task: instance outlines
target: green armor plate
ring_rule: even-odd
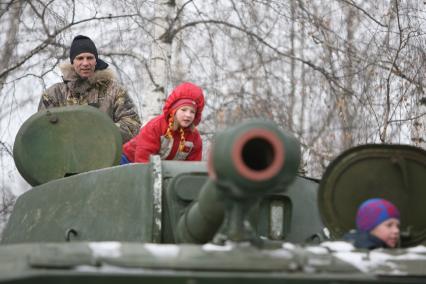
[[[68,107],[59,107],[36,113],[27,120],[20,129],[16,137],[13,151],[16,167],[27,182],[34,186],[56,179],[96,169],[108,167],[118,164],[121,156],[121,137],[118,128],[106,114],[93,107],[87,106],[72,106]]]

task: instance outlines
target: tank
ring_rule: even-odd
[[[363,145],[345,151],[330,164],[320,181],[298,175],[301,157],[299,141],[291,134],[270,121],[256,119],[244,121],[216,134],[206,162],[164,161],[152,155],[149,163],[118,165],[121,153],[121,138],[117,128],[107,115],[88,105],[53,109],[35,114],[24,123],[17,135],[14,147],[15,164],[21,174],[33,187],[18,198],[2,236],[0,247],[0,283],[72,282],[87,283],[113,282],[132,283],[231,283],[244,281],[251,283],[424,283],[426,279],[426,210],[422,203],[426,198],[425,186],[426,154],[424,150],[406,145]],[[344,233],[355,227],[355,213],[359,204],[369,197],[383,197],[395,203],[401,211],[402,237],[399,249],[360,250],[340,240]]]

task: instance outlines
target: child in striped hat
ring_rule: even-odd
[[[394,248],[398,246],[400,235],[400,214],[396,206],[387,200],[379,198],[372,198],[374,199],[369,199],[362,203],[358,209],[356,217],[356,223],[357,229],[355,232],[351,232],[344,236],[344,239],[353,242],[355,247],[371,249],[382,247],[383,248]]]

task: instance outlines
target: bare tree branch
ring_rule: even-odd
[[[74,26],[80,25],[80,24],[89,22],[105,20],[110,20],[115,19],[133,17],[138,15],[132,14],[130,15],[109,16],[105,17],[96,17],[85,19],[78,21],[70,23],[56,30],[37,46],[34,48],[26,55],[17,62],[8,68],[0,72],[0,79],[6,77],[8,74],[22,65],[31,58],[38,53],[55,42],[55,38],[60,34],[65,31]]]

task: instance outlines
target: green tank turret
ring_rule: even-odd
[[[414,212],[423,212],[426,154],[424,150],[409,146],[369,145],[353,148],[343,153],[329,166],[321,181],[299,176],[300,148],[298,141],[289,133],[282,130],[274,123],[262,120],[249,120],[216,134],[207,162],[162,161],[158,156],[152,156],[149,163],[118,165],[121,149],[121,140],[112,121],[92,107],[77,106],[72,108],[58,108],[35,114],[23,126],[17,136],[14,148],[15,161],[20,174],[35,187],[19,197],[3,234],[0,246],[0,283],[66,282],[75,281],[86,283],[110,282],[137,283],[158,283],[168,281],[179,283],[215,283],[245,281],[255,283],[378,283],[423,283],[426,279],[425,222]],[[355,249],[350,243],[339,241],[344,231],[352,229],[358,202],[376,196],[389,198],[401,209],[403,238],[400,249],[383,249],[368,251]]]

